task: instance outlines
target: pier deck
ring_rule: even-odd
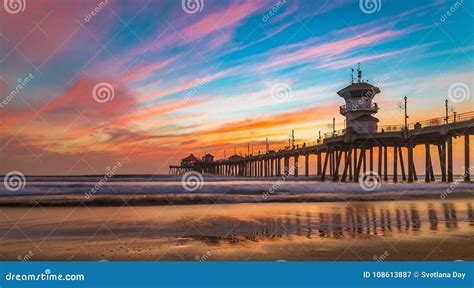
[[[261,177],[284,176],[300,176],[300,167],[299,160],[300,156],[304,157],[304,176],[309,176],[309,155],[316,155],[317,159],[316,171],[322,181],[329,179],[335,181],[359,181],[359,177],[368,173],[374,174],[382,180],[388,181],[388,166],[393,168],[391,175],[393,181],[405,181],[412,182],[418,179],[412,152],[416,146],[421,145],[425,146],[425,181],[430,182],[435,180],[431,151],[432,146],[436,146],[439,159],[442,181],[453,182],[453,138],[464,137],[464,170],[463,181],[470,181],[470,167],[469,158],[470,154],[469,135],[474,135],[474,111],[443,118],[437,118],[406,125],[379,126],[376,133],[353,133],[343,130],[326,133],[323,138],[316,142],[294,147],[272,151],[263,154],[242,156],[237,159],[225,159],[204,163],[198,163],[192,167],[184,167],[177,165],[170,166],[170,174],[179,174],[192,170],[204,173],[226,176]],[[374,151],[378,158],[377,167],[374,167]],[[392,159],[388,159],[388,149],[392,150]],[[290,168],[290,158],[294,159],[293,164]],[[408,155],[405,160],[404,154]]]

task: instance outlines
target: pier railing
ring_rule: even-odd
[[[349,107],[346,105],[344,105],[340,106],[340,113],[343,115],[347,114],[348,112],[355,111],[370,111],[374,113],[377,113],[378,111],[378,107],[377,103],[356,103]]]
[[[322,138],[315,141],[309,142],[299,143],[293,147],[290,146],[280,147],[274,150],[278,152],[293,150],[307,147],[311,147],[323,144],[323,140],[346,135],[348,129],[341,129],[333,131],[324,133]],[[420,121],[408,124],[408,129],[411,130],[422,128],[438,126],[446,124],[446,117],[439,117],[437,118],[433,118],[428,120]],[[449,115],[447,121],[448,124],[467,121],[474,120],[474,111],[470,112]],[[396,125],[386,125],[378,126],[377,133],[394,132],[400,132],[404,130],[405,126],[402,124],[398,124]]]
[[[444,117],[433,118],[428,120],[411,123],[408,126],[409,130],[416,129],[416,125],[420,125],[422,129],[423,128],[442,125],[445,124],[450,124],[472,120],[474,120],[474,112],[467,112],[465,113],[457,114],[452,114],[447,117],[448,118]]]
[[[347,129],[341,129],[337,130],[330,132],[325,133],[324,136],[325,140],[327,138],[331,138],[345,135],[347,131],[345,130]]]
[[[443,125],[447,124],[451,124],[459,122],[474,120],[474,111],[464,113],[447,115],[449,117],[440,117],[434,118],[427,120],[414,122],[408,124],[408,130],[412,130]],[[377,133],[392,132],[399,132],[404,130],[405,126],[402,124],[398,124],[396,125],[386,125],[378,126]],[[328,132],[324,134],[324,138],[331,138],[345,135],[347,129],[341,129],[332,132]]]

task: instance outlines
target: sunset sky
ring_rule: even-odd
[[[454,6],[455,1],[378,1],[377,11],[367,11],[356,1],[218,1],[204,0],[195,2],[199,9],[192,11],[179,0],[143,1],[96,0],[74,1],[45,0],[41,1],[26,0],[21,11],[11,11],[4,2],[0,9],[0,174],[15,170],[37,175],[103,174],[106,167],[123,162],[121,173],[167,173],[169,165],[192,153],[199,156],[212,152],[218,159],[236,152],[247,153],[247,142],[257,152],[268,138],[272,149],[283,148],[293,128],[298,143],[315,141],[318,134],[330,131],[329,125],[335,116],[338,130],[344,127],[344,119],[338,112],[344,100],[335,93],[350,83],[350,68],[362,62],[363,78],[380,87],[382,92],[374,98],[379,106],[380,125],[403,123],[403,114],[396,105],[408,95],[410,122],[444,116],[444,105],[450,86],[461,83],[467,86],[471,97],[450,101],[453,111],[460,113],[474,110],[473,81],[473,2],[466,1]],[[96,95],[103,87],[114,90],[112,95]],[[289,93],[284,95],[274,93],[282,87]]]

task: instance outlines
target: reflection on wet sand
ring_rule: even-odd
[[[210,261],[225,260],[357,260],[366,259],[373,260],[373,256],[390,252],[390,261],[405,260],[471,260],[474,252],[471,244],[474,225],[473,202],[469,198],[439,201],[423,200],[358,202],[294,203],[187,205],[171,207],[160,206],[108,207],[69,207],[27,208],[15,207],[3,209],[0,215],[0,259],[14,260],[27,251],[34,251],[35,260],[157,260],[195,260],[196,255],[207,255],[205,251],[213,251]]]
[[[467,203],[467,211],[470,224],[470,225],[474,225],[474,214],[471,203]]]
[[[362,205],[358,207],[349,204],[344,208],[334,209],[330,212],[321,212],[310,210],[285,211],[284,216],[278,214],[264,217],[256,217],[251,220],[230,220],[226,218],[212,219],[213,227],[201,227],[192,224],[193,228],[185,230],[179,238],[184,239],[196,239],[209,244],[216,244],[220,241],[227,241],[233,243],[247,240],[256,241],[286,238],[290,239],[303,236],[309,239],[318,238],[355,238],[386,237],[411,234],[416,235],[427,233],[449,232],[453,229],[457,229],[459,224],[467,227],[474,225],[474,217],[471,203],[449,203],[437,204],[429,203],[421,205],[409,204],[404,207],[399,207],[395,204],[377,209],[368,205]],[[460,209],[463,216],[458,220],[458,209]],[[444,228],[438,224],[444,222]],[[197,230],[199,235],[194,234]]]

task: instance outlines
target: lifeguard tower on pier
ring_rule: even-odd
[[[346,101],[345,105],[340,106],[340,114],[346,117],[346,134],[356,133],[357,134],[377,133],[377,123],[380,121],[372,115],[378,113],[378,108],[377,104],[372,102],[375,95],[380,93],[380,89],[377,87],[368,83],[362,79],[362,73],[359,63],[357,71],[357,81],[354,81],[354,77],[352,75],[351,84],[336,93]]]

